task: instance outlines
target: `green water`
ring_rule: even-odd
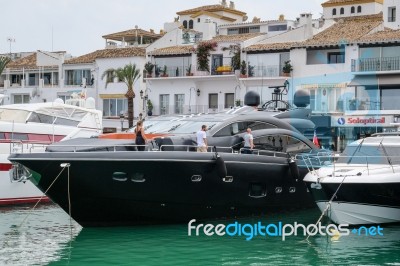
[[[244,236],[213,236],[209,237],[204,235],[188,237],[188,224],[174,225],[110,228],[82,228],[68,217],[61,209],[54,205],[45,205],[31,212],[28,208],[0,208],[0,265],[400,265],[400,225],[383,226],[384,236],[361,236],[352,234],[340,237],[338,241],[333,241],[331,237],[323,236],[310,237],[307,243],[304,236],[288,237],[285,242],[278,237],[257,236],[250,241],[246,241]],[[314,209],[238,220],[241,224],[261,222],[266,223],[275,223],[280,221],[293,224],[295,221],[307,224],[315,223],[320,214],[318,210]],[[227,224],[233,221],[212,221],[213,224],[223,223]],[[26,217],[21,227],[19,226]]]

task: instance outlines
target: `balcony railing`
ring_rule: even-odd
[[[351,68],[352,66],[352,72],[359,72],[380,71],[393,71],[400,70],[400,57],[384,57],[380,58],[365,58],[354,60],[353,58]]]
[[[270,65],[268,66],[254,66],[254,68],[250,71],[248,71],[249,75],[249,77],[278,77],[282,75],[281,67],[278,65]]]
[[[153,70],[152,77],[179,77],[186,76],[188,66],[171,66],[167,65],[166,72],[165,74],[164,71],[164,66],[155,66],[160,68],[158,69],[160,70]]]

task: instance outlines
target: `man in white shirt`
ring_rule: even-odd
[[[244,141],[244,146],[243,153],[248,154],[252,154],[252,151],[250,151],[254,148],[253,139],[253,135],[251,133],[251,129],[249,128],[247,128],[247,132],[246,133],[243,137]]]
[[[207,152],[207,142],[206,135],[207,127],[206,125],[202,125],[201,131],[200,129],[196,134],[197,138],[197,152]]]

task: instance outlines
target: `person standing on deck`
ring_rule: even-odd
[[[143,126],[143,121],[141,120],[140,119],[137,123],[135,130],[136,137],[135,144],[138,145],[137,148],[138,151],[144,151],[145,149],[145,145],[147,141],[144,131]]]
[[[197,138],[197,152],[207,152],[207,149],[208,147],[206,135],[207,127],[206,125],[202,125],[201,131],[200,129],[196,134]]]
[[[254,148],[253,139],[253,135],[251,133],[251,128],[247,128],[246,134],[245,134],[243,138],[244,138],[244,148],[242,153],[247,154],[252,154],[252,149]]]

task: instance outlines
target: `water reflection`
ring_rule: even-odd
[[[102,228],[82,228],[74,222],[70,223],[69,216],[55,205],[48,205],[34,211],[22,227],[17,227],[30,211],[26,208],[0,209],[1,220],[0,231],[0,265],[148,265],[310,265],[345,265],[349,264],[362,265],[400,264],[400,225],[384,226],[384,236],[373,237],[353,235],[339,237],[338,241],[332,242],[331,237],[315,236],[306,241],[304,236],[288,237],[285,242],[278,237],[267,237],[257,236],[250,241],[246,241],[244,236],[229,237],[207,236],[203,235],[188,237],[187,232],[187,224],[179,225]],[[315,223],[321,213],[316,209],[282,213],[262,217],[239,219],[239,223],[256,223],[260,221],[264,224],[282,222],[292,224],[296,221],[305,224]],[[213,224],[223,223],[227,224],[233,221],[212,221]]]
[[[72,244],[71,240],[78,235],[82,228],[68,217],[61,209],[54,205],[50,204],[44,204],[31,211],[31,207],[0,208],[0,215],[1,219],[0,230],[0,265],[46,265],[50,262],[58,260],[62,258],[62,251],[68,249],[68,245]]]

